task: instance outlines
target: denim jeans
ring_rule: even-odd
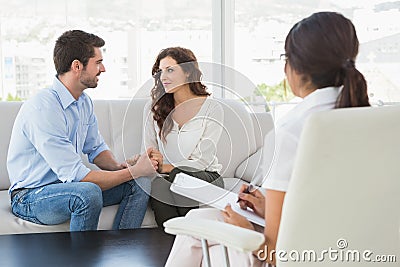
[[[60,224],[70,220],[70,231],[78,231],[97,230],[99,218],[102,207],[116,204],[120,204],[118,211],[114,220],[113,226],[113,230],[122,229],[137,228],[141,226],[146,210],[149,197],[151,182],[149,178],[142,177],[122,184],[103,192],[101,191],[100,187],[93,183],[84,182],[62,183],[53,183],[45,186],[32,189],[25,189],[18,192],[11,200],[12,211],[16,216],[28,221],[39,224],[48,225]]]

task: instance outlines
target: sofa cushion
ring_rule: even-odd
[[[261,163],[262,153],[262,147],[261,147],[254,153],[248,158],[243,161],[237,168],[235,173],[235,177],[242,179],[249,183],[256,177],[259,172],[259,167]]]
[[[5,234],[35,233],[44,232],[62,232],[69,231],[69,221],[62,224],[56,225],[41,225],[29,222],[19,218],[13,215],[11,211],[10,199],[9,195],[5,189],[0,192],[0,235]],[[112,228],[113,220],[118,209],[118,205],[115,205],[103,208],[100,217],[98,229],[101,230],[108,230]],[[155,222],[153,212],[150,207],[148,207],[142,225],[143,228],[151,227],[155,227],[157,226]]]
[[[107,144],[117,160],[121,162],[140,152],[142,136],[142,115],[145,104],[150,100],[148,99],[132,99],[131,101],[123,100],[98,100],[94,101],[94,109],[99,125],[99,130]],[[83,155],[83,162],[92,169],[97,169],[97,167],[88,163],[87,157]]]
[[[41,225],[29,222],[19,218],[13,215],[11,211],[10,198],[8,193],[5,189],[0,192],[0,234],[13,234],[26,233],[49,232],[62,232],[69,231],[69,222],[57,225],[50,225],[52,226],[45,225]]]
[[[23,102],[1,102],[1,110],[0,123],[1,127],[0,134],[0,190],[7,190],[10,186],[6,164],[8,150],[11,133],[14,122],[18,112]]]
[[[246,109],[244,104],[235,100],[230,100],[224,99],[221,103],[224,113],[224,128],[220,139],[217,145],[217,153],[218,161],[222,164],[221,177],[234,177],[235,171],[238,165],[250,155],[256,151],[256,139],[254,133],[252,118],[250,114]]]

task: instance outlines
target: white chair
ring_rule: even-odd
[[[264,241],[264,235],[258,232],[253,231],[228,224],[218,221],[195,218],[197,219],[182,217],[181,217],[171,219],[164,223],[165,232],[176,235],[189,235],[200,239],[202,244],[203,258],[204,258],[203,262],[206,267],[210,267],[211,265],[210,257],[208,249],[208,241],[213,241],[222,245],[222,252],[226,267],[230,266],[227,250],[227,247],[243,252],[250,252],[259,248]]]
[[[312,115],[304,127],[298,149],[296,161],[289,188],[285,198],[275,257],[280,256],[276,266],[308,266],[312,265],[325,266],[333,265],[360,266],[380,266],[399,266],[394,264],[371,262],[377,260],[376,256],[383,256],[386,261],[400,260],[400,105],[391,107],[339,109]],[[241,250],[248,251],[258,248],[264,239],[257,232],[233,230],[233,226],[219,222],[177,218],[166,222],[166,232],[174,234],[184,234],[219,242],[225,246]],[[254,233],[254,247],[242,248],[240,240],[249,240]],[[207,257],[206,244],[204,240],[203,251]],[[361,258],[357,262],[357,254]]]
[[[393,256],[400,262],[400,113],[400,106],[342,109],[316,114],[310,118],[303,130],[295,165],[288,191],[285,197],[276,251],[292,252],[293,260],[288,253],[281,261],[277,260],[277,266],[308,266],[313,265],[326,266],[339,264],[349,266],[400,266],[393,264],[373,262],[380,255]],[[338,260],[333,254],[331,259],[329,253],[330,248],[337,251]],[[328,252],[323,255],[324,249]]]

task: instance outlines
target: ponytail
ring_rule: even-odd
[[[344,74],[343,81],[343,88],[340,94],[336,103],[336,108],[359,107],[370,106],[369,100],[367,92],[367,85],[366,81],[364,77],[356,68],[353,60],[348,59],[343,63],[342,69]]]

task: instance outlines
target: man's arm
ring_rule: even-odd
[[[94,159],[93,163],[97,166],[102,170],[112,171],[121,170],[125,168],[126,168],[126,164],[117,162],[113,154],[110,150],[106,150],[102,152]]]
[[[145,176],[150,177],[154,175],[158,166],[157,162],[154,160],[150,160],[149,154],[153,148],[149,148],[146,153],[142,154],[134,166],[129,166],[128,168],[114,171],[99,170],[91,171],[80,181],[83,182],[91,182],[97,184],[103,191],[111,188],[123,183],[139,177]]]

